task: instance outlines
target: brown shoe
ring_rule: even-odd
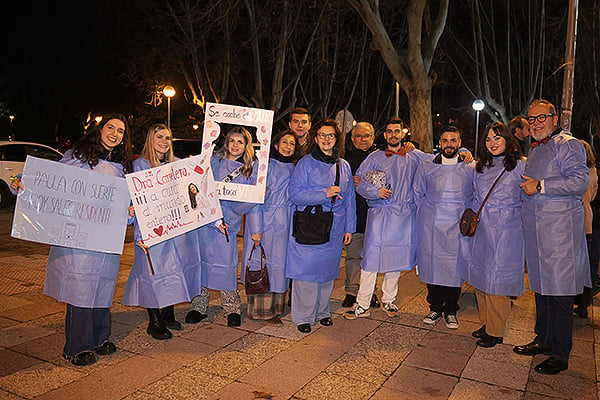
[[[268,325],[282,326],[283,324],[282,320],[277,316],[273,316],[275,317],[265,320],[265,323],[270,324]]]

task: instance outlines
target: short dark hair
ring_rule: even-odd
[[[403,127],[405,127],[405,125],[404,121],[400,118],[396,116],[392,116],[386,121],[385,125],[386,127],[391,124],[399,124]]]
[[[525,129],[525,124],[528,124],[526,117],[520,115],[515,117],[509,122],[508,127],[509,131],[514,135],[516,131],[517,128],[521,129]]]
[[[440,138],[442,134],[446,132],[454,133],[458,133],[459,134],[459,138],[462,138],[462,129],[461,129],[456,126],[452,125],[447,125],[449,126],[445,126],[440,132],[440,136],[439,134]]]
[[[309,112],[306,108],[298,107],[292,110],[289,115],[290,121],[291,122],[292,115],[294,114],[303,115],[307,115],[310,123],[311,119],[311,116]]]

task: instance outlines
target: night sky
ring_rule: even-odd
[[[28,139],[46,142],[53,142],[58,131],[62,139],[77,138],[81,133],[81,120],[85,118],[90,110],[99,113],[113,111],[103,109],[103,104],[109,104],[117,110],[125,104],[130,91],[118,80],[110,77],[115,75],[110,61],[105,58],[107,44],[101,40],[99,33],[104,27],[97,25],[101,19],[94,16],[100,9],[92,1],[60,1],[56,2],[20,2],[16,5],[2,5],[4,50],[4,61],[0,69],[0,137],[7,137],[10,129],[8,115],[15,115],[13,130],[17,139]],[[57,127],[57,121],[62,121]]]

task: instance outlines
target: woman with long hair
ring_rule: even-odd
[[[187,232],[150,247],[144,244],[137,219],[134,219],[135,258],[125,290],[123,301],[125,305],[146,307],[149,317],[147,333],[157,340],[169,339],[173,336],[169,329],[182,330],[181,324],[174,318],[174,304],[188,302],[201,291],[201,261],[197,235],[194,231]],[[162,166],[178,159],[173,155],[172,142],[172,132],[165,124],[155,124],[149,128],[141,156],[133,162],[134,172]],[[150,261],[154,267],[154,274],[150,266]]]
[[[259,205],[247,214],[244,237],[244,253],[241,278],[245,281],[245,264],[248,260],[254,245],[262,242],[266,257],[270,283],[270,291],[263,294],[248,295],[248,318],[255,320],[264,320],[268,323],[276,325],[282,325],[280,317],[284,314],[285,298],[289,283],[285,276],[285,263],[287,251],[291,205],[288,194],[288,186],[295,162],[298,158],[299,153],[294,133],[289,130],[284,130],[275,135],[272,141],[266,186],[264,204]],[[251,264],[252,269],[260,268],[260,256],[259,251],[255,250]]]
[[[110,310],[119,269],[120,255],[109,253],[58,246],[51,246],[48,261],[44,286],[44,294],[66,303],[65,333],[66,341],[62,356],[74,365],[83,366],[95,363],[98,355],[106,355],[114,353],[117,349],[114,343],[110,341],[111,327]],[[74,146],[66,152],[60,162],[77,167],[119,177],[132,171],[130,135],[126,118],[120,114],[108,114],[84,136],[75,142]],[[128,215],[123,215],[124,220]]]
[[[219,290],[221,294],[221,303],[227,318],[228,326],[236,327],[241,325],[241,302],[237,286],[237,277],[238,255],[236,235],[241,227],[242,216],[254,208],[255,204],[243,202],[220,200],[224,220],[203,226],[197,230],[201,250],[203,279],[206,283],[202,285],[202,289],[199,295],[192,300],[192,308],[186,316],[186,323],[198,323],[207,317],[209,297],[209,289]],[[216,151],[211,161],[211,167],[215,181],[222,181],[245,184],[256,184],[256,168],[254,168],[254,151],[251,134],[244,127],[235,127],[228,132],[222,148]]]
[[[467,240],[468,245],[460,251],[466,262],[460,264],[459,276],[475,287],[479,316],[483,326],[471,334],[479,339],[476,344],[482,347],[492,347],[502,342],[506,326],[506,321],[511,309],[510,296],[519,296],[524,290],[524,263],[523,232],[521,218],[521,184],[525,166],[520,147],[506,125],[500,122],[494,122],[488,126],[478,148],[479,159],[476,164],[473,181],[475,197],[475,203],[472,208],[477,210],[490,190],[493,183],[504,170],[506,170],[492,191],[480,215],[480,221],[474,235]]]
[[[342,145],[342,135],[334,119],[324,119],[313,125],[309,137],[312,147],[309,153],[300,160],[293,171],[288,188],[288,194],[293,207],[301,211],[309,205],[321,205],[324,211],[332,210],[334,215],[329,241],[325,244],[315,245],[299,244],[290,233],[286,262],[286,277],[292,280],[292,320],[300,332],[307,333],[311,331],[311,326],[318,321],[321,325],[328,326],[333,324],[330,308],[330,298],[334,281],[338,275],[343,246],[351,241],[356,225],[355,192],[352,173],[349,164],[341,158],[338,146]],[[339,165],[339,183],[336,183],[336,177]]]

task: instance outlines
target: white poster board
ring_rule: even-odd
[[[217,190],[220,199],[256,203],[263,203],[266,189],[266,178],[268,170],[269,153],[274,112],[270,110],[213,103],[207,103],[203,135],[203,154],[207,151],[211,156],[214,149],[214,142],[222,135],[226,135],[227,131],[222,131],[220,124],[225,124],[256,128],[256,143],[260,146],[256,152],[257,162],[256,168],[258,168],[256,185],[252,185],[217,181]]]
[[[140,171],[126,175],[127,183],[144,243],[151,246],[192,230],[221,218],[222,212],[216,190],[216,186],[210,168],[210,157],[204,154],[180,160],[150,169]]]
[[[69,165],[28,156],[21,179],[24,187],[18,194],[15,209],[11,236],[19,239],[48,244],[102,252],[120,254],[123,248],[127,221],[127,210],[130,200],[125,179]]]

